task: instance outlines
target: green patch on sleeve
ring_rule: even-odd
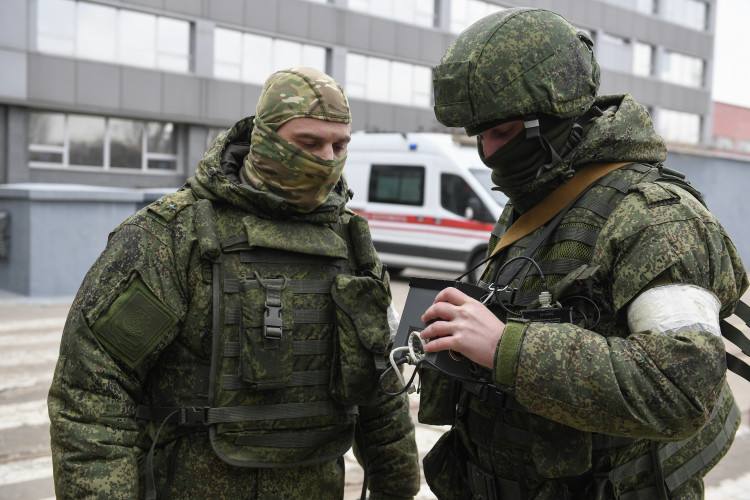
[[[178,321],[178,317],[158,299],[140,279],[136,279],[128,287],[114,302],[103,316],[97,320],[93,327],[93,332],[110,354],[123,362],[132,369],[138,366]]]
[[[514,387],[515,378],[517,363],[517,354],[520,343],[528,323],[520,321],[509,320],[505,327],[501,340],[498,346],[495,358],[495,381],[510,388]]]

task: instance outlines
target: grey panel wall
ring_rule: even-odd
[[[123,190],[77,186],[54,186],[37,184],[0,185],[0,210],[10,212],[11,223],[9,259],[0,259],[0,288],[13,293],[36,297],[51,297],[75,294],[86,272],[104,248],[110,231],[137,209],[143,202],[144,194],[134,190]]]

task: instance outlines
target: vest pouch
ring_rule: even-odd
[[[457,403],[459,399],[461,384],[457,379],[450,377],[423,362],[418,369],[421,390],[420,403],[418,413],[418,422],[430,425],[452,425],[455,420]]]
[[[462,472],[466,466],[466,460],[460,460],[457,454],[457,449],[461,445],[457,441],[456,429],[451,429],[440,437],[438,441],[423,459],[423,471],[428,485],[437,498],[449,500],[469,500],[473,497],[465,485]]]
[[[384,365],[376,367],[375,358],[384,359],[390,335],[387,317],[387,309],[390,303],[390,297],[383,282],[370,276],[355,276],[340,274],[335,276],[331,294],[335,304],[335,323],[334,358],[332,363],[330,389],[332,397],[341,404],[356,405],[368,403],[378,390],[378,379]]]
[[[256,272],[254,278],[242,280],[242,303],[240,345],[241,360],[240,365],[240,375],[245,382],[258,389],[274,389],[283,387],[292,380],[293,363],[294,359],[292,345],[293,313],[292,304],[293,292],[286,277],[270,278],[261,278]]]

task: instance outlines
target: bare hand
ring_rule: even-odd
[[[424,347],[425,352],[435,352],[447,350],[462,354],[477,363],[488,368],[493,368],[495,351],[500,340],[505,326],[495,315],[480,302],[472,298],[455,288],[449,287],[439,292],[433,303],[421,317],[422,322],[436,321],[425,328],[420,335],[421,339],[430,340]]]

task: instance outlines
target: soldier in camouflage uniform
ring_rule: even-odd
[[[699,193],[677,173],[663,167],[666,145],[654,130],[648,113],[628,95],[597,95],[600,75],[591,40],[557,14],[541,9],[513,8],[484,17],[459,35],[434,71],[435,112],[439,122],[477,136],[479,155],[492,172],[493,183],[511,199],[490,238],[488,256],[495,253],[478,284],[491,292],[482,303],[453,288],[443,289],[421,319],[432,323],[421,332],[426,352],[453,351],[471,359],[471,377],[459,381],[436,370],[421,369],[420,422],[452,426],[424,459],[424,475],[439,499],[702,499],[704,475],[726,454],[739,424],[739,412],[727,383],[725,353],[718,320],[731,314],[749,281],[731,240],[703,203]],[[602,172],[565,211],[559,199],[586,171]],[[509,227],[520,217],[530,234],[504,239]]]
[[[343,89],[330,77],[310,68],[294,68],[271,74],[265,85],[254,117],[244,119],[217,137],[187,184],[128,218],[110,236],[106,249],[87,274],[70,311],[48,400],[57,498],[117,498],[334,499],[344,496],[344,455],[358,430],[355,454],[364,462],[372,499],[411,498],[419,489],[419,470],[413,426],[405,397],[386,397],[377,384],[391,340],[389,325],[390,290],[387,276],[374,251],[366,222],[344,206],[351,195],[341,175],[350,134],[350,112]]]

